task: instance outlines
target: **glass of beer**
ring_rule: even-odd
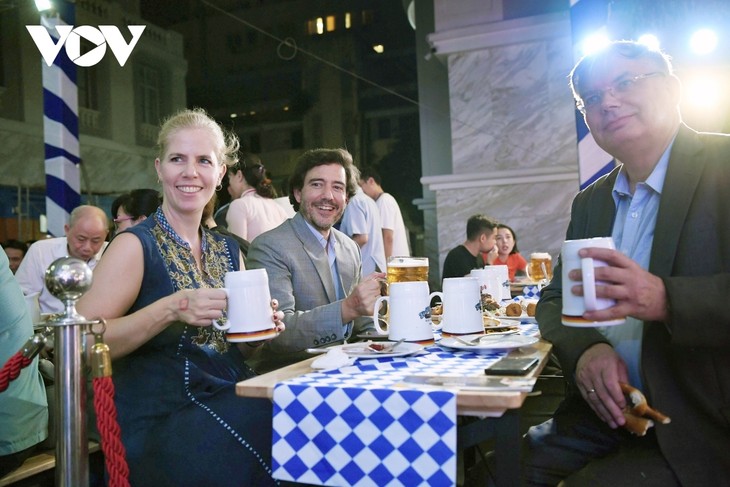
[[[532,281],[538,283],[548,283],[552,278],[552,259],[550,253],[539,252],[530,254],[530,261],[526,269],[527,277]]]
[[[387,283],[401,282],[424,281],[428,281],[429,262],[427,257],[405,257],[393,256],[388,259],[387,268]]]

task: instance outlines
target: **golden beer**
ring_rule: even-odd
[[[532,253],[530,256],[530,261],[526,269],[527,277],[534,282],[550,281],[552,278],[552,259],[549,253]]]
[[[422,281],[428,281],[428,273],[429,267],[428,258],[424,257],[391,257],[388,262],[387,267],[387,283],[401,282]]]

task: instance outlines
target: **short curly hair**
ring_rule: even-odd
[[[346,176],[346,190],[348,201],[356,194],[359,178],[359,171],[353,162],[352,156],[347,150],[339,148],[333,149],[319,148],[305,152],[297,161],[294,171],[289,180],[289,199],[295,211],[299,211],[299,204],[294,195],[294,191],[302,189],[306,175],[312,168],[323,165],[338,164],[344,168]]]

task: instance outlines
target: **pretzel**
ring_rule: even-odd
[[[653,427],[655,423],[666,424],[670,423],[671,419],[667,416],[649,406],[646,398],[640,390],[626,383],[619,383],[622,391],[628,398],[627,404],[623,411],[625,421],[624,428],[633,434],[639,436],[644,436],[649,428]]]

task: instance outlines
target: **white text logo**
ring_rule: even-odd
[[[117,26],[101,25],[97,28],[87,25],[75,27],[67,25],[57,25],[56,27],[59,37],[57,43],[43,25],[26,26],[47,65],[50,67],[64,45],[70,60],[78,66],[87,67],[96,65],[105,56],[107,43],[120,65],[124,66],[141,36],[146,26],[142,25],[128,25],[132,38],[128,45]],[[81,37],[96,46],[85,54],[81,55]]]

